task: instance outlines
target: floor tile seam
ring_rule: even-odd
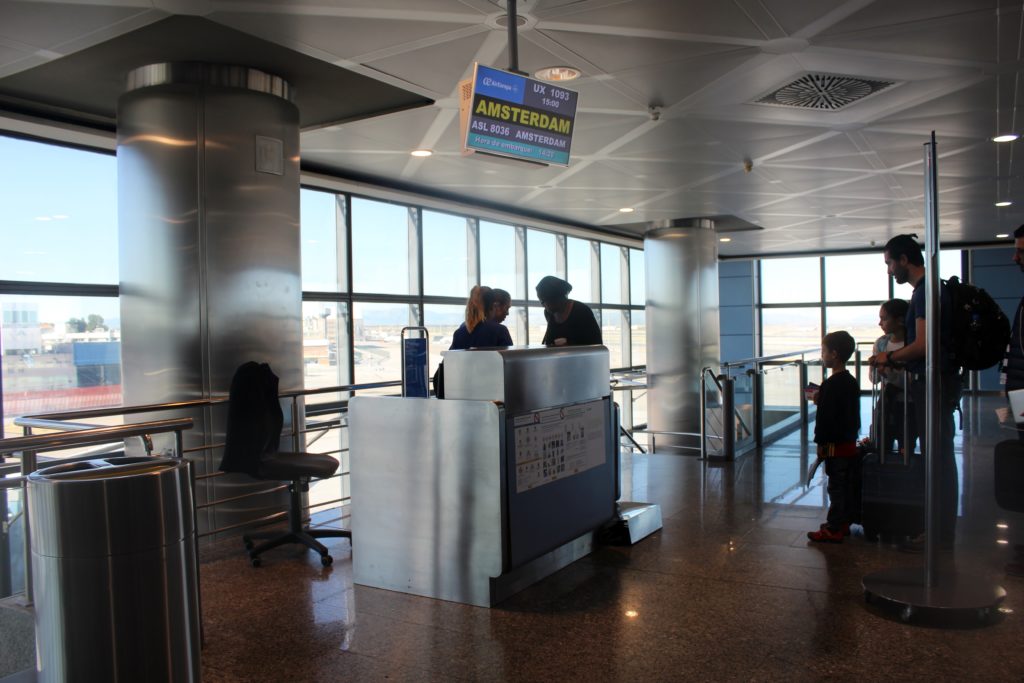
[[[413,665],[402,665],[402,668],[409,671],[422,672],[426,674],[440,676],[447,680],[463,681],[468,682],[475,680],[473,676],[465,677],[454,675],[447,671],[442,671],[432,668]],[[347,651],[343,651],[342,655],[346,657],[356,657],[368,662],[377,662],[382,663],[386,666],[393,664],[389,657]]]
[[[781,590],[829,595],[843,595],[843,591],[836,591],[822,590],[805,587],[799,588],[752,581],[746,581],[720,576],[708,576],[687,572],[679,573],[662,571],[640,567],[623,567],[622,571],[635,571],[669,577],[683,577],[739,585],[764,588],[772,588]]]

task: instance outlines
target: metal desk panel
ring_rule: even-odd
[[[486,401],[407,399],[395,397],[355,397],[350,404],[349,415],[351,455],[352,519],[354,581],[358,584],[483,606],[491,606],[491,579],[500,576],[505,565],[503,529],[505,456],[504,449],[504,414],[499,405]]]
[[[508,415],[516,415],[535,410],[596,399],[610,395],[609,351],[603,345],[568,347],[512,347],[501,349],[478,349],[450,351],[444,357],[446,399],[471,399],[503,402]]]

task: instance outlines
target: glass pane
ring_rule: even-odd
[[[820,348],[822,333],[820,326],[820,311],[816,306],[807,308],[796,308],[762,309],[762,355],[772,355],[792,352],[815,348]]]
[[[333,292],[344,291],[346,283],[338,283],[337,244],[338,229],[337,222],[337,195],[303,188],[300,192],[301,216],[301,251],[302,287],[304,291],[314,291]]]
[[[490,222],[481,221],[479,226],[480,236],[480,272],[481,282],[488,286],[506,290],[515,298],[521,295],[521,285],[517,286],[521,279],[522,274],[516,272],[516,250],[515,231],[512,226]],[[463,294],[468,295],[468,286]]]
[[[603,310],[600,317],[602,332],[603,343],[609,350],[609,362],[611,368],[619,368],[626,365],[622,356],[622,313],[617,310]]]
[[[630,365],[635,366],[642,365],[646,365],[646,323],[644,310],[631,310],[631,339],[632,357],[630,361]]]
[[[531,229],[527,231],[527,243],[528,285],[527,299],[537,301],[535,288],[537,284],[545,275],[556,275],[555,252],[555,238],[553,234]],[[531,343],[533,343],[533,336],[531,332]],[[533,323],[531,319],[531,328]]]
[[[962,279],[962,254],[961,250],[940,250],[939,255],[939,277],[946,280],[954,275]],[[913,288],[910,283],[898,284],[894,283],[894,296],[909,301],[913,293]]]
[[[648,420],[647,409],[647,399],[648,393],[645,389],[644,391],[636,391],[626,392],[631,396],[632,406],[632,426],[636,428],[647,425]]]
[[[122,401],[119,303],[118,298],[0,295],[3,314],[0,334],[3,344],[2,370],[3,384],[4,436],[21,435],[21,429],[13,426],[13,418],[24,415],[121,405]]]
[[[939,255],[939,275],[941,279],[948,279],[953,276],[963,279],[962,268],[962,254],[961,250],[940,250]]]
[[[630,277],[630,304],[643,306],[646,304],[645,283],[645,264],[643,251],[634,249],[630,249],[629,257]]]
[[[888,281],[884,263],[884,259],[880,254],[867,254],[832,256],[825,257],[825,275],[826,279],[825,298],[828,302],[863,301],[873,301],[881,303],[888,299]]]
[[[0,187],[2,191],[0,233],[4,235],[3,247],[0,251],[0,280],[67,282],[94,284],[115,284],[119,281],[118,260],[116,159],[114,155],[89,152],[0,136]]]
[[[547,324],[544,314],[543,308],[537,307],[530,307],[527,309],[528,315],[528,335],[529,339],[528,343],[531,345],[541,345],[546,330]]]
[[[409,294],[408,231],[408,207],[352,197],[352,237],[353,287],[356,292],[399,294]]]
[[[403,327],[415,324],[408,304],[354,303],[353,308],[354,366],[354,380],[356,384],[401,380],[401,364],[400,334]],[[402,389],[398,386],[359,392],[365,393],[400,395]]]
[[[303,302],[303,348],[305,389],[314,389],[351,384],[348,334],[349,323],[348,304],[339,302]],[[339,400],[347,396],[338,393],[311,394],[307,399],[307,403],[318,403]]]
[[[572,294],[572,298],[589,303],[595,302],[593,295],[591,260],[591,242],[573,237],[567,237],[567,279],[574,287]]]
[[[424,305],[424,324],[429,330],[429,339],[428,343],[429,363],[428,371],[431,378],[442,358],[442,354],[450,348],[454,332],[464,321],[465,307],[453,305]]]
[[[465,297],[468,293],[467,218],[454,215],[424,210],[422,214],[423,220],[423,271],[424,295]]]
[[[818,257],[805,258],[765,259],[761,261],[761,303],[792,303],[817,302],[821,300],[820,275],[820,261]]]
[[[601,292],[602,302],[615,304],[622,303],[621,282],[621,248],[617,246],[601,243]]]
[[[849,332],[857,343],[857,348],[861,353],[861,389],[870,389],[871,386],[865,362],[871,354],[872,344],[882,333],[878,323],[879,306],[831,307],[826,307],[826,333],[841,330]],[[852,357],[847,369],[852,373],[856,373]]]

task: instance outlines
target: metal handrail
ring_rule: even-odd
[[[37,434],[0,440],[0,455],[29,451],[36,453],[90,444],[105,443],[131,437],[136,437],[158,433],[177,432],[192,428],[194,421],[190,418],[177,418],[173,419],[126,425],[96,427],[81,431],[63,432],[52,434]]]
[[[802,356],[811,353],[820,353],[820,346],[814,348],[790,352],[757,357],[735,361],[723,362],[720,367],[725,368],[754,364],[759,364],[763,362],[773,360],[795,356]]]

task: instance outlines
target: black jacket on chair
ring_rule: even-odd
[[[283,423],[283,415],[278,396],[279,379],[271,370],[268,364],[249,361],[240,366],[236,371],[230,386],[225,448],[219,469],[226,472],[242,472],[260,478],[260,470],[264,457],[278,453]]]

